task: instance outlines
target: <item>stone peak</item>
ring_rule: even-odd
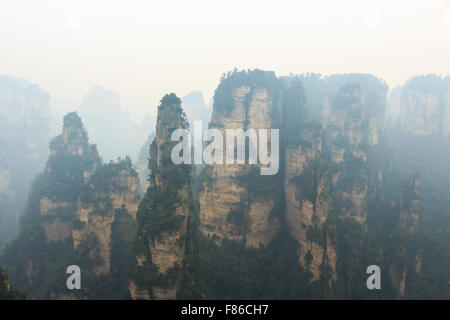
[[[88,136],[81,119],[76,112],[72,112],[65,115],[63,121],[63,127],[62,134],[54,138],[50,143],[50,150],[57,153],[61,152],[82,156],[89,150]]]
[[[83,128],[83,124],[81,119],[77,113],[77,112],[73,111],[75,112],[71,112],[65,115],[63,121],[63,128],[69,127],[82,128]]]
[[[167,107],[176,106],[181,106],[181,100],[175,93],[171,93],[163,96],[164,97],[160,100],[160,104],[158,108],[159,110]]]

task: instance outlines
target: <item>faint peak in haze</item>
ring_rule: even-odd
[[[185,95],[182,99],[182,107],[185,112],[189,122],[197,121],[201,121],[207,123],[210,119],[211,114],[212,110],[205,102],[203,94],[201,91],[193,91]]]
[[[24,79],[12,77],[10,76],[0,75],[0,115],[12,123],[21,120],[23,115],[32,113],[40,116],[47,117],[49,116],[49,105],[50,95],[35,84],[33,84]],[[29,122],[30,118],[25,121]]]
[[[135,123],[131,120],[129,113],[123,110],[119,96],[114,91],[106,89],[100,86],[93,86],[86,94],[83,99],[81,104],[77,110],[83,120],[90,135],[90,142],[97,144],[99,152],[104,160],[113,160],[128,155],[133,156],[137,154],[142,143],[142,139],[139,135],[139,129]]]

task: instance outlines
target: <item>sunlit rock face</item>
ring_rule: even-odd
[[[265,176],[260,176],[260,165],[214,164],[205,168],[204,176],[207,177],[203,183],[203,189],[199,195],[199,206],[200,230],[206,236],[219,241],[224,238],[243,242],[248,247],[266,246],[280,230],[280,205],[282,185],[281,175]],[[223,79],[216,91],[212,116],[210,127],[219,129],[226,138],[226,129],[279,129],[281,122],[281,83],[273,73],[257,71],[247,73],[238,73]],[[253,81],[256,77],[261,81]],[[227,146],[224,141],[224,151]]]
[[[332,181],[334,186],[337,187],[344,174],[348,176],[353,173],[353,180],[360,179],[360,183],[347,190],[342,187],[338,188],[340,193],[339,200],[343,201],[341,210],[341,214],[349,217],[353,217],[363,222],[367,215],[367,210],[365,201],[367,194],[368,177],[365,163],[367,162],[365,133],[367,128],[364,117],[364,107],[360,89],[356,85],[353,87],[347,87],[342,89],[335,98],[333,102],[327,127],[327,139],[326,141],[331,161],[334,165],[335,169],[332,173]],[[350,160],[359,164],[358,172],[346,170]]]
[[[339,91],[327,101],[328,108],[325,131],[324,151],[330,163],[331,184],[333,188],[334,206],[340,216],[350,218],[364,224],[367,217],[367,200],[369,189],[372,184],[369,169],[373,152],[379,145],[381,135],[384,129],[387,87],[383,82],[372,76],[368,76],[362,81],[358,81],[351,76],[344,77],[345,81]]]
[[[138,227],[135,255],[135,264],[132,270],[128,288],[133,299],[154,299],[163,300],[176,298],[186,257],[186,248],[189,237],[188,233],[190,220],[192,219],[192,202],[190,178],[191,169],[189,165],[176,165],[171,161],[171,150],[177,142],[171,141],[171,134],[176,129],[188,129],[188,124],[181,106],[181,101],[174,93],[164,96],[158,109],[156,135],[151,144],[148,164],[149,174],[149,186],[137,213]]]
[[[31,183],[35,176],[43,167],[48,154],[47,144],[49,139],[49,94],[34,84],[22,79],[4,76],[0,76],[0,209],[0,249],[18,233],[18,217],[24,208]]]
[[[117,243],[122,242],[119,246],[127,246],[134,237],[136,213],[140,199],[138,174],[134,171],[130,158],[106,164],[102,163],[96,149],[96,145],[89,144],[87,133],[78,115],[74,112],[65,115],[62,133],[50,141],[50,155],[43,173],[39,175],[33,185],[20,235],[5,252],[6,267],[12,269],[11,277],[19,286],[38,298],[75,299],[83,298],[86,293],[66,292],[62,282],[57,285],[44,287],[55,275],[63,276],[64,269],[72,264],[79,265],[86,277],[92,281],[96,277],[118,277],[117,268],[111,275],[112,255],[120,256],[123,252],[118,252]],[[38,255],[29,250],[28,241],[34,241]],[[11,255],[17,255],[18,250],[23,250],[16,259],[11,259]]]

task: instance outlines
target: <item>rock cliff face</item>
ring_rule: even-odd
[[[37,86],[24,80],[0,75],[0,250],[18,234],[18,218],[24,207],[32,179],[43,167],[48,154],[46,145],[48,141],[49,125],[49,94],[44,91]]]
[[[380,83],[374,88],[369,91],[357,82],[351,82],[351,78],[331,100],[325,132],[325,152],[330,163],[330,170],[335,208],[339,216],[353,219],[364,225],[368,212],[367,205],[369,186],[373,184],[370,180],[369,167],[371,152],[379,143],[381,133],[384,127],[384,118],[387,87]]]
[[[24,299],[25,295],[24,294],[12,289],[11,285],[7,276],[5,272],[0,268],[0,300],[11,300]]]
[[[404,132],[408,134],[419,135],[435,135],[448,136],[450,133],[450,77],[444,78],[433,75],[428,75],[424,76],[417,76],[410,79],[402,89],[400,124]]]
[[[150,159],[149,164],[150,174],[149,181],[150,185],[138,211],[138,229],[135,254],[136,262],[129,284],[129,290],[133,299],[175,299],[182,275],[182,270],[186,256],[186,250],[192,207],[192,201],[190,185],[190,166],[186,164],[177,165],[172,162],[171,157],[172,149],[177,142],[171,142],[171,134],[176,129],[187,129],[188,125],[182,108],[180,99],[173,94],[163,96],[159,107],[156,130],[156,136],[150,147]]]
[[[429,250],[425,249],[426,239],[435,238],[437,234],[448,233],[449,222],[447,213],[449,195],[448,186],[449,177],[448,172],[450,137],[449,125],[450,105],[450,77],[443,78],[436,75],[430,74],[410,78],[401,89],[401,111],[395,126],[388,128],[388,135],[394,151],[392,155],[399,164],[402,178],[409,177],[403,184],[400,204],[398,221],[393,221],[397,228],[397,239],[393,254],[396,258],[396,263],[390,263],[388,267],[392,290],[395,297],[404,298],[409,296],[417,290],[418,283],[424,278],[419,275],[434,272],[439,264],[434,264],[427,271],[426,262]],[[448,261],[448,247],[443,246],[443,250],[438,255],[440,261]],[[415,175],[408,177],[415,172],[420,173],[420,179]],[[436,227],[430,229],[431,224]]]
[[[285,226],[292,237],[297,240],[299,265],[312,273],[312,280],[319,280],[325,273],[330,288],[336,279],[337,257],[335,216],[341,219],[349,218],[366,227],[368,195],[372,185],[379,185],[382,178],[369,172],[369,163],[374,149],[378,146],[383,128],[387,87],[382,81],[367,75],[348,75],[319,79],[314,78],[315,83],[307,88],[320,88],[319,92],[305,92],[301,78],[278,79],[269,73],[261,73],[257,71],[235,73],[223,79],[216,91],[211,127],[220,129],[225,137],[225,129],[281,128],[280,174],[269,177],[259,176],[252,165],[213,165],[205,169],[203,187],[199,195],[199,208],[200,230],[205,236],[218,240],[226,238],[245,243],[247,247],[266,246]],[[306,104],[306,97],[313,96],[313,103]],[[321,115],[311,108],[319,108]]]
[[[364,225],[368,214],[367,204],[371,186],[380,186],[382,178],[381,170],[372,168],[376,175],[368,167],[377,167],[374,161],[384,129],[387,86],[383,81],[373,76],[365,74],[354,74],[334,75],[325,77],[315,74],[306,74],[297,76],[287,81],[300,81],[305,89],[306,102],[304,108],[308,116],[307,121],[313,120],[320,125],[305,127],[304,132],[310,135],[313,139],[303,138],[303,149],[307,155],[306,147],[315,150],[312,157],[318,157],[328,169],[327,173],[330,185],[329,193],[333,196],[332,206],[337,216],[350,218]],[[285,158],[286,169],[293,164],[292,159]],[[290,134],[295,137],[301,137],[301,133]]]
[[[288,229],[292,237],[297,240],[299,264],[305,269],[312,273],[312,280],[318,280],[322,274],[321,269],[325,267],[330,271],[331,276],[328,280],[330,285],[332,281],[336,281],[336,249],[333,234],[334,225],[328,219],[332,209],[332,200],[330,194],[330,186],[327,166],[324,165],[323,152],[323,131],[319,124],[308,121],[307,113],[304,105],[305,95],[301,82],[292,82],[286,92],[283,99],[284,123],[284,176],[284,187],[286,207],[285,212],[285,218]]]
[[[409,241],[396,243],[396,253],[398,263],[391,263],[388,268],[389,276],[394,293],[397,298],[402,298],[405,294],[407,277],[411,278],[412,275],[421,273],[422,254],[418,248],[411,246]],[[404,239],[411,239],[417,232],[419,227],[420,207],[420,194],[419,189],[420,185],[418,176],[414,175],[408,180],[403,181],[400,204],[400,211],[397,228],[399,234]]]
[[[86,292],[73,293],[65,288],[65,268],[73,264],[80,266],[84,278],[110,275],[112,254],[115,249],[113,244],[118,238],[126,244],[133,238],[134,223],[139,201],[139,181],[137,173],[132,169],[131,160],[127,158],[116,163],[102,164],[94,145],[88,143],[87,134],[83,127],[81,120],[76,113],[69,113],[64,118],[63,133],[50,142],[50,155],[44,172],[36,179],[23,220],[21,234],[5,252],[5,256],[10,256],[34,237],[40,254],[36,256],[26,249],[19,256],[10,267],[17,268],[11,277],[20,287],[28,290],[39,298],[62,298],[66,297],[81,298]],[[55,277],[61,280],[52,287],[47,287],[46,282]],[[121,232],[128,227],[130,235]]]
[[[417,175],[415,175],[409,179],[411,180],[403,182],[403,190],[401,199],[400,204],[401,208],[399,220],[399,228],[403,230],[409,234],[413,234],[417,232],[419,221],[420,206],[419,179]]]
[[[11,290],[11,286],[6,274],[1,268],[0,270],[0,297],[4,295],[10,291]]]
[[[208,237],[213,237],[219,241],[224,238],[237,240],[245,243],[247,247],[256,247],[267,245],[279,231],[280,225],[280,219],[276,212],[280,206],[282,182],[280,175],[268,176],[260,176],[260,165],[251,165],[246,160],[247,165],[215,164],[205,170],[206,180],[203,184],[203,190],[199,196],[199,215],[201,232]],[[244,74],[223,80],[216,91],[211,123],[210,127],[219,129],[225,139],[227,129],[275,129],[280,128],[281,120],[281,87],[274,75],[270,73],[258,75],[256,71],[252,76],[261,77],[259,82],[252,82],[251,75]],[[226,148],[226,140],[223,147]]]

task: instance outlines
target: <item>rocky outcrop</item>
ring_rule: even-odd
[[[7,295],[11,290],[11,286],[6,274],[1,268],[0,271],[0,299],[2,299],[2,297]]]
[[[16,290],[12,289],[11,285],[7,276],[5,272],[0,268],[0,300],[12,300],[23,299],[26,297],[25,294],[21,293]]]
[[[373,152],[379,144],[381,134],[384,128],[384,119],[387,88],[380,80],[369,78],[375,84],[369,87],[362,82],[353,82],[350,76],[347,82],[331,100],[325,133],[325,142],[324,147],[326,155],[330,162],[330,170],[335,208],[339,216],[353,219],[361,224],[365,224],[368,212],[368,197],[371,186],[377,184],[372,181],[369,168]]]
[[[436,94],[428,93],[423,93],[419,91],[411,91],[404,94],[402,120],[406,132],[418,135],[427,135],[436,134],[440,131],[439,124],[440,119],[439,98]]]
[[[400,124],[402,131],[407,134],[427,136],[432,135],[448,136],[450,133],[450,77],[444,78],[432,74],[424,76],[417,76],[410,79],[408,81],[402,89]]]
[[[151,145],[149,165],[150,174],[149,179],[149,187],[137,213],[138,229],[136,244],[136,263],[128,286],[132,299],[175,299],[182,275],[182,269],[186,255],[186,245],[188,238],[188,227],[190,222],[192,209],[192,201],[190,185],[190,166],[185,164],[177,165],[171,161],[171,150],[177,142],[171,141],[171,134],[176,129],[187,129],[188,125],[182,108],[180,99],[173,94],[163,96],[159,107],[156,130],[156,136]]]
[[[410,278],[414,274],[421,274],[422,255],[418,247],[411,247],[409,240],[396,243],[395,250],[395,257],[397,262],[389,264],[388,270],[391,283],[395,295],[398,299],[404,297],[407,283],[407,277]],[[415,173],[410,179],[403,181],[400,204],[400,212],[398,220],[397,231],[402,240],[406,240],[411,239],[417,232],[419,227],[420,207],[420,194],[419,190],[420,186],[419,178]]]
[[[245,243],[247,247],[254,247],[265,246],[272,240],[279,230],[280,226],[279,211],[282,183],[280,175],[268,176],[260,176],[260,164],[256,165],[249,164],[248,158],[245,165],[221,164],[214,164],[205,170],[206,179],[203,183],[203,189],[199,196],[199,206],[200,230],[205,236],[216,239],[220,242],[221,238],[232,239]],[[281,85],[273,74],[255,70],[252,74],[238,73],[223,80],[216,91],[212,117],[210,127],[219,129],[226,138],[226,129],[275,129],[280,128],[281,120]],[[260,81],[252,81],[252,77],[260,77]]]
[[[132,168],[130,159],[118,165],[110,164],[97,170],[91,177],[82,191],[82,194],[78,202],[76,215],[79,222],[80,228],[72,229],[71,233],[75,251],[94,238],[97,240],[97,245],[90,249],[89,256],[92,260],[96,259],[100,262],[93,266],[92,271],[95,275],[109,274],[111,266],[111,254],[112,224],[118,221],[118,214],[124,214],[128,221],[135,221],[139,200],[139,180],[137,174]],[[112,175],[107,179],[103,180],[105,172]]]
[[[271,128],[281,128],[282,147],[280,161],[280,174],[272,177],[258,176],[252,165],[212,165],[204,170],[203,188],[199,195],[199,207],[200,229],[204,235],[213,239],[219,244],[221,239],[230,239],[245,243],[247,247],[266,246],[282,228],[284,222],[289,234],[297,240],[299,264],[312,273],[312,280],[319,280],[325,269],[330,287],[336,279],[337,250],[335,237],[336,228],[331,215],[352,219],[366,227],[369,191],[374,183],[373,176],[369,171],[369,163],[372,159],[371,153],[379,144],[384,125],[385,106],[387,87],[380,79],[367,75],[345,75],[313,80],[322,84],[309,85],[308,89],[321,87],[319,93],[305,93],[299,77],[277,79],[269,72],[256,71],[238,72],[227,75],[216,90],[214,108],[210,127],[219,129],[225,137],[225,129]],[[320,104],[320,108],[312,103],[306,104],[306,97],[312,96],[314,103]],[[314,108],[319,108],[322,114],[318,115]],[[255,185],[266,187],[255,190]],[[310,120],[308,113],[314,113]]]
[[[420,184],[418,174],[412,176],[409,180],[403,182],[400,204],[399,229],[403,230],[409,234],[413,234],[417,231],[419,223],[420,203],[420,191],[419,193]]]
[[[327,279],[330,286],[336,279],[336,252],[335,241],[332,237],[330,232],[335,226],[329,223],[328,218],[332,210],[328,169],[324,162],[322,149],[323,139],[322,129],[319,124],[308,121],[307,114],[304,104],[305,98],[303,87],[300,82],[292,82],[286,92],[283,99],[284,122],[284,177],[284,187],[286,207],[285,212],[285,218],[288,229],[292,237],[297,240],[299,264],[306,270],[310,271],[312,275],[311,281],[318,280],[321,276],[321,270],[325,267],[331,271],[331,276]]]
[[[59,265],[79,265],[84,277],[110,276],[113,244],[122,241],[124,246],[132,240],[119,234],[123,225],[131,225],[129,232],[134,233],[134,224],[139,201],[139,179],[129,158],[106,164],[102,163],[94,145],[90,145],[81,120],[76,113],[69,113],[64,118],[63,132],[50,142],[50,156],[44,171],[34,183],[27,210],[24,217],[24,224],[20,236],[5,253],[6,257],[12,255],[15,248],[21,248],[31,238],[41,239],[36,243],[41,254],[37,256],[26,250],[16,259],[11,260],[17,263],[7,267],[15,268],[17,273],[12,273],[13,279],[39,298],[58,297],[80,298],[80,293],[64,290],[64,282],[44,292],[40,286],[53,277],[55,257],[59,257]],[[25,279],[19,275],[20,271],[25,275]],[[63,277],[63,269],[58,277]]]

